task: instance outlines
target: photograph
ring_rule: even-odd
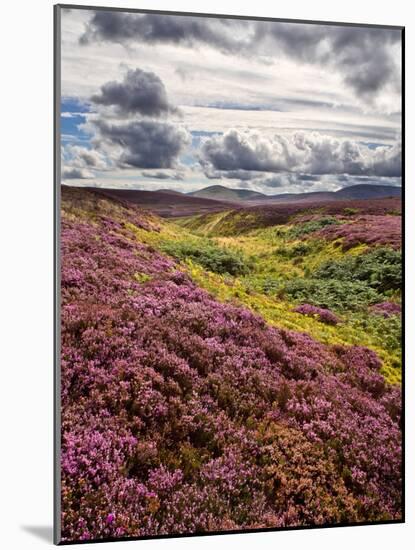
[[[367,525],[404,522],[404,454],[403,251],[404,27],[256,17],[254,3],[251,17],[62,5],[55,6],[55,240],[56,251],[55,322],[55,544]]]

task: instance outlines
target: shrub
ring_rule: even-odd
[[[391,290],[400,289],[402,284],[402,259],[400,251],[385,247],[383,247],[355,256],[347,256],[339,260],[334,260],[323,263],[314,273],[313,276],[320,279],[346,281],[359,281],[363,282],[372,288],[381,293]]]
[[[275,279],[276,278],[271,278],[267,277],[262,283],[262,290],[265,294],[270,295],[274,295],[276,294],[282,289],[283,281],[281,278]]]
[[[359,209],[347,207],[343,209],[344,214],[348,216],[351,216],[359,213]]]
[[[338,310],[357,310],[379,301],[379,294],[362,281],[351,281],[328,279],[329,280],[313,278],[309,279],[300,278],[296,278],[287,282],[281,290],[285,295],[297,302],[303,303],[305,302],[323,308]]]
[[[392,314],[376,311],[376,306],[381,304],[375,304],[369,308],[368,312],[365,311],[354,313],[349,317],[349,321],[354,327],[371,334],[378,340],[380,346],[384,349],[389,351],[396,361],[399,366],[401,362],[402,342],[402,325],[400,317],[397,313]]]
[[[275,251],[275,255],[288,259],[296,258],[300,256],[303,256],[311,252],[313,248],[312,244],[308,243],[299,243],[291,247],[287,246],[282,246],[278,247]]]
[[[333,217],[321,217],[323,218],[308,221],[295,226],[291,228],[287,231],[287,236],[291,238],[298,238],[308,234],[319,230],[327,226],[334,225],[339,225],[341,222],[337,218]]]
[[[180,260],[184,260],[189,259],[201,265],[210,271],[221,274],[227,274],[235,276],[247,274],[250,270],[250,266],[242,254],[234,250],[221,248],[206,240],[201,240],[196,242],[192,242],[180,241],[176,242],[172,241],[162,245],[162,250],[168,254]]]

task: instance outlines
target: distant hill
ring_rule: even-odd
[[[181,192],[169,189],[158,189],[154,192],[161,193],[177,195],[181,195],[184,193],[181,193]]]
[[[224,201],[257,203],[261,204],[264,202],[307,202],[341,200],[349,199],[354,200],[370,199],[392,197],[401,197],[401,188],[397,187],[380,185],[358,184],[333,192],[328,191],[319,192],[297,193],[288,193],[272,195],[266,195],[259,192],[243,189],[232,189],[219,185],[210,186],[188,194],[188,196]]]
[[[337,200],[358,200],[382,198],[393,197],[401,197],[401,187],[379,185],[363,184],[358,184],[338,190],[334,192],[318,192],[300,193],[296,194],[292,193],[267,196],[261,200],[267,200],[271,202],[295,202],[299,201],[304,202],[314,202],[320,200],[326,201]]]
[[[397,187],[380,185],[373,185],[361,184],[344,188],[336,192],[336,196],[342,199],[369,199],[374,198],[397,197],[401,197],[401,188]]]
[[[336,196],[336,192],[331,192],[320,192],[298,193],[289,193],[273,195],[267,195],[262,202],[309,202],[324,201],[339,200]]]
[[[293,193],[274,195],[265,195],[259,192],[242,189],[232,189],[219,185],[211,186],[201,190],[187,194],[171,190],[148,191],[128,189],[95,188],[90,187],[85,189],[116,199],[130,202],[164,217],[185,217],[200,214],[207,214],[245,207],[285,204],[328,202],[350,200],[379,199],[391,197],[401,198],[401,188],[389,186],[363,184],[347,187],[335,192]]]
[[[250,190],[242,189],[233,189],[218,185],[213,185],[194,192],[189,193],[188,195],[195,197],[225,201],[230,201],[235,202],[249,200],[264,199],[267,197],[262,193]]]
[[[228,202],[191,196],[169,190],[161,191],[148,191],[125,189],[95,188],[88,187],[87,190],[112,198],[135,204],[145,209],[150,210],[163,217],[180,217],[213,212],[217,212],[240,207],[240,203],[235,204]]]

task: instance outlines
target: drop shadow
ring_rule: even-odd
[[[49,543],[53,543],[53,530],[52,526],[25,525],[20,528],[30,534],[31,534],[39,539]]]

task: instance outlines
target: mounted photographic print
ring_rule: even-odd
[[[55,542],[61,544],[100,541],[403,522],[402,327],[402,192],[403,28],[398,27],[72,6],[55,6],[55,195],[56,201]]]

